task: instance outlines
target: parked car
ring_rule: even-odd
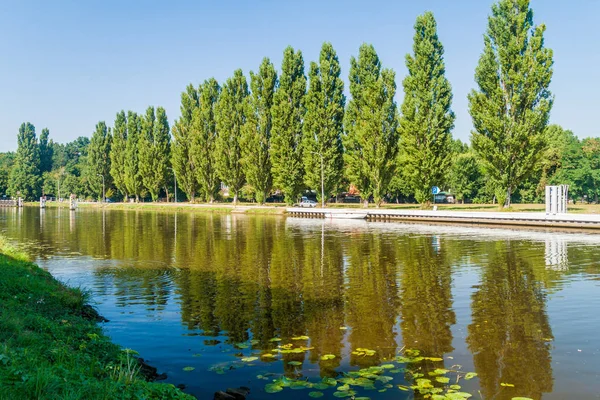
[[[316,207],[317,203],[315,201],[311,200],[304,198],[306,199],[302,199],[302,201],[297,205],[300,207],[305,207],[312,208]]]

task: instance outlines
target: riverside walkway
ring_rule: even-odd
[[[428,210],[363,209],[344,209],[302,208],[286,208],[287,215],[295,217],[316,218],[331,218],[358,219],[365,218],[370,221],[391,221],[396,220],[422,222],[434,222],[489,225],[512,225],[563,228],[592,229],[600,229],[600,214],[547,214],[543,212],[480,212],[458,211]]]

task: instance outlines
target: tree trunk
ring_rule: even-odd
[[[507,188],[507,198],[506,198],[504,207],[507,208],[509,208],[511,205],[511,187]]]
[[[369,203],[368,199],[364,200],[363,201],[363,208],[368,208]]]
[[[169,193],[166,185],[164,188],[165,189],[166,197],[166,202],[169,203]]]
[[[238,196],[237,192],[235,193],[234,194],[233,201],[233,205],[236,206],[238,201]]]

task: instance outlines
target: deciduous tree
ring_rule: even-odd
[[[317,191],[319,200],[324,201],[331,195],[336,193],[339,186],[343,171],[343,146],[342,142],[344,110],[345,104],[344,85],[340,76],[341,70],[337,55],[331,43],[324,43],[320,52],[319,63],[311,62],[309,76],[309,87],[306,97],[306,113],[303,125],[303,161],[305,174],[304,179],[307,186]],[[321,199],[321,187],[322,185],[325,199]]]
[[[40,169],[40,157],[38,144],[34,126],[28,122],[22,124],[19,129],[18,138],[18,146],[13,167],[10,174],[9,191],[10,195],[15,197],[20,196],[28,200],[33,200],[38,198],[40,194],[40,183],[41,178]]]
[[[401,131],[404,174],[419,203],[429,202],[431,198],[430,191],[432,186],[442,186],[445,182],[451,163],[452,154],[451,149],[452,141],[451,132],[455,118],[451,108],[452,97],[451,86],[445,75],[444,50],[437,34],[437,25],[432,12],[427,12],[417,18],[414,28],[415,32],[413,47],[413,54],[406,55],[406,62],[408,73],[403,82],[404,92],[404,100],[402,106]]]
[[[274,91],[277,80],[277,74],[273,65],[268,58],[264,58],[257,74],[250,72],[251,80],[251,95],[247,98],[246,111],[246,122],[243,130],[242,145],[242,163],[247,182],[254,189],[255,200],[259,203],[264,203],[272,186],[271,164],[269,151],[271,139],[272,119],[271,110],[273,105]]]
[[[304,61],[301,51],[296,51],[291,47],[287,47],[284,52],[281,75],[279,81],[279,86],[275,92],[272,113],[273,122],[270,154],[274,187],[282,191],[287,204],[293,204],[301,193],[303,180],[302,150],[301,146],[302,138],[302,122],[305,112],[304,97],[306,93],[306,77],[304,73]]]
[[[123,110],[116,114],[116,117],[113,130],[111,150],[110,153],[111,166],[110,173],[112,177],[114,185],[123,197],[124,201],[126,201],[128,194],[125,169],[126,159],[127,131],[127,119],[124,111]]]
[[[352,98],[349,103],[346,112],[344,122],[346,134],[344,140],[346,172],[350,182],[358,188],[367,207],[370,196],[378,207],[387,193],[389,184],[395,169],[395,164],[398,148],[399,135],[397,106],[394,99],[396,89],[394,72],[388,68],[382,70],[380,60],[372,45],[364,44],[360,47],[358,59],[352,57],[349,77],[350,83],[350,91]]]
[[[533,26],[533,13],[529,5],[529,0],[502,0],[492,6],[492,13],[488,20],[488,28],[484,40],[484,49],[475,72],[475,79],[479,88],[469,93],[469,107],[475,129],[472,133],[472,146],[482,161],[488,176],[496,186],[496,197],[510,207],[511,196],[520,183],[530,175],[539,161],[545,146],[544,133],[553,101],[549,87],[553,72],[553,52],[544,45],[545,25]]]

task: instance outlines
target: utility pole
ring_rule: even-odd
[[[104,203],[105,201],[105,179],[103,175],[99,174],[96,175],[102,177],[102,201],[100,202]]]

